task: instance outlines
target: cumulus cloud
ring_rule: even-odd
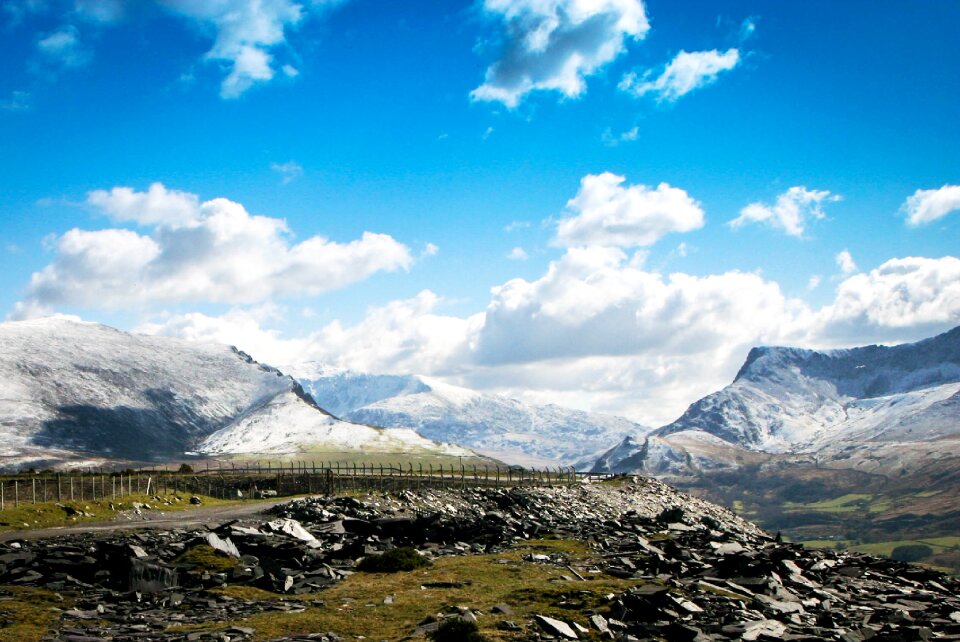
[[[229,342],[272,364],[319,359],[342,367],[375,372],[418,373],[439,376],[453,383],[521,397],[531,401],[563,403],[595,410],[624,414],[656,426],[674,419],[690,402],[729,383],[752,345],[765,344],[834,347],[920,339],[960,323],[960,259],[896,258],[867,273],[853,275],[840,283],[833,302],[819,309],[785,295],[778,284],[757,274],[734,271],[705,276],[651,272],[616,248],[571,248],[536,280],[513,279],[495,288],[484,311],[464,318],[440,313],[443,300],[430,291],[369,310],[362,320],[350,326],[336,320],[306,336],[286,340],[265,326],[263,310],[234,311],[222,317],[191,315],[167,318],[147,329],[172,335]]]
[[[256,83],[269,81],[275,76],[274,59],[272,50],[286,41],[285,29],[297,26],[304,16],[303,6],[291,0],[219,0],[215,2],[197,2],[193,0],[161,0],[164,5],[181,14],[211,27],[216,32],[213,46],[205,56],[208,60],[222,61],[229,71],[221,84],[221,97],[226,98],[237,98]]]
[[[809,190],[803,186],[795,186],[779,196],[775,204],[769,205],[759,202],[751,203],[741,210],[740,215],[728,223],[733,229],[752,223],[762,223],[783,231],[788,235],[802,237],[810,220],[822,220],[826,215],[823,209],[823,203],[839,201],[841,197],[826,190]]]
[[[26,302],[35,308],[63,305],[102,308],[117,308],[181,302],[254,303],[278,297],[310,296],[347,285],[382,271],[408,269],[413,262],[408,248],[387,235],[365,232],[360,239],[341,244],[317,235],[294,244],[284,220],[249,214],[241,204],[222,198],[201,202],[197,196],[155,184],[145,193],[123,187],[89,193],[88,203],[118,221],[131,221],[153,228],[147,236],[127,229],[71,230],[53,241],[54,260],[30,279]]]
[[[824,340],[837,341],[841,344],[851,341],[901,341],[943,330],[960,322],[960,259],[948,256],[938,259],[915,257],[891,259],[869,272],[853,275],[841,282],[837,289],[834,302],[820,310],[811,334]]]
[[[623,185],[626,177],[607,172],[601,174],[583,176],[578,193],[567,203],[567,209],[574,215],[559,221],[554,243],[561,246],[577,246],[598,245],[623,247],[650,246],[666,234],[673,232],[686,232],[700,228],[704,223],[704,214],[700,204],[683,190],[662,182],[655,189],[644,185]]]
[[[162,184],[158,182],[150,185],[146,192],[137,192],[129,187],[114,187],[111,191],[95,190],[88,194],[87,203],[118,222],[133,222],[147,226],[159,225],[174,226],[185,224],[197,219],[200,206],[198,195],[176,190],[169,190]]]
[[[693,91],[714,82],[720,73],[731,70],[739,64],[741,57],[738,49],[732,48],[722,53],[716,50],[693,52],[681,51],[664,69],[658,77],[651,79],[651,71],[639,76],[634,72],[626,74],[619,85],[620,89],[636,96],[641,96],[651,93],[661,101],[673,102]]]
[[[442,303],[442,299],[426,289],[411,299],[392,301],[380,307],[371,308],[362,320],[349,327],[336,320],[302,338],[281,339],[279,333],[266,327],[274,310],[269,308],[235,309],[224,315],[215,317],[197,313],[169,316],[157,322],[145,323],[136,329],[140,332],[235,345],[260,360],[275,364],[292,364],[310,361],[321,361],[334,365],[364,371],[392,373],[453,373],[468,360],[468,338],[475,332],[472,328],[482,316],[464,319],[436,314],[436,308]]]
[[[847,275],[856,272],[858,268],[850,252],[846,249],[844,249],[835,256],[835,262],[843,274]]]
[[[939,189],[923,190],[918,189],[912,196],[908,197],[902,206],[901,211],[907,215],[907,223],[911,226],[920,226],[941,219],[952,212],[960,210],[960,185],[945,185]]]
[[[516,107],[527,94],[535,90],[557,91],[569,99],[579,96],[586,90],[586,78],[619,56],[625,50],[627,39],[642,39],[650,28],[642,0],[485,0],[483,4],[485,10],[502,22],[505,30],[502,56],[487,69],[484,83],[470,94],[474,100],[500,102],[510,108]]]

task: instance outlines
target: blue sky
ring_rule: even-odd
[[[425,373],[486,390],[612,412],[659,424],[731,378],[750,345],[773,342],[821,348],[916,339],[960,324],[960,161],[959,2],[642,2],[638,0],[510,0],[380,3],[358,0],[89,1],[26,0],[4,3],[0,15],[0,309],[11,319],[61,312],[133,330],[236,343],[262,360],[281,363],[308,358],[366,370]]]

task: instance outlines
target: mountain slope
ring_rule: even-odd
[[[896,466],[903,470],[904,457],[879,456],[893,448],[905,452],[930,450],[925,444],[938,439],[946,453],[959,454],[953,444],[960,439],[960,326],[944,334],[915,343],[890,347],[876,346],[822,352],[789,348],[753,348],[732,384],[696,402],[674,422],[651,433],[648,439],[625,441],[599,459],[596,468],[604,470],[642,470],[658,474],[682,474],[722,467],[734,467],[747,453],[816,454],[818,462],[886,472]]]
[[[292,452],[308,446],[324,446],[338,450],[374,445],[395,450],[437,447],[427,439],[397,436],[337,420],[315,404],[295,380],[228,346],[198,344],[174,339],[130,334],[101,325],[54,318],[0,324],[0,466],[45,465],[66,461],[135,460],[161,460],[179,457],[186,451],[219,452],[260,452],[257,448],[267,444],[272,452]]]
[[[482,453],[512,463],[526,465],[573,465],[588,466],[598,454],[627,435],[644,434],[650,429],[624,418],[573,410],[554,405],[530,405],[502,396],[485,394],[416,375],[376,375],[340,370],[312,363],[285,367],[319,403],[336,415],[355,422],[387,427],[411,428],[432,439],[461,444]]]

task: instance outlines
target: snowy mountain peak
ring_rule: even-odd
[[[297,366],[283,369],[299,374],[301,382],[320,404],[338,416],[360,423],[392,428],[411,428],[432,439],[461,444],[488,455],[512,463],[527,465],[588,465],[599,453],[629,434],[644,434],[650,429],[623,418],[568,409],[553,405],[534,406],[503,396],[486,394],[420,375],[383,375]],[[304,377],[302,373],[311,373],[313,377]]]
[[[653,471],[666,467],[653,459],[670,457],[673,472],[685,454],[687,461],[716,462],[725,457],[720,451],[731,448],[770,453],[811,453],[840,446],[861,448],[865,444],[884,444],[960,437],[960,425],[955,414],[960,378],[960,327],[919,342],[888,347],[873,345],[841,350],[819,351],[779,347],[753,347],[731,385],[692,404],[679,419],[651,433],[651,440],[657,440],[657,454],[650,444],[622,443],[598,461],[599,468],[619,470],[625,466]]]
[[[258,444],[268,443],[272,452],[291,452],[308,447],[340,451],[367,446],[371,449],[409,450],[414,440],[339,421],[330,416],[296,380],[230,346],[194,343],[171,338],[130,334],[106,326],[59,318],[0,323],[0,466],[43,465],[74,460],[160,460],[179,457],[186,451],[257,452]],[[428,440],[420,438],[417,448],[447,452]],[[281,436],[289,433],[291,438],[284,442]]]

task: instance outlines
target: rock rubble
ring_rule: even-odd
[[[79,534],[44,540],[0,543],[0,599],[12,595],[4,586],[29,586],[78,597],[72,607],[61,611],[57,627],[47,640],[249,640],[256,632],[244,626],[185,632],[180,627],[240,620],[268,610],[296,612],[323,604],[308,598],[355,572],[358,559],[401,546],[412,546],[426,557],[503,551],[519,540],[549,536],[577,538],[590,542],[597,560],[594,568],[573,568],[563,556],[529,555],[527,562],[558,566],[570,582],[571,600],[585,577],[603,574],[639,581],[633,588],[608,596],[607,604],[573,621],[538,615],[529,620],[513,615],[509,604],[496,605],[494,611],[512,617],[507,624],[531,640],[581,639],[710,641],[737,640],[825,640],[885,642],[960,638],[960,583],[934,571],[858,554],[813,550],[781,542],[721,507],[681,494],[658,481],[641,479],[618,486],[591,484],[553,488],[434,490],[373,495],[364,499],[316,497],[279,505],[265,518],[208,525],[207,529],[115,533],[110,536]],[[244,600],[206,590],[227,585],[252,586],[285,595],[285,600]],[[340,640],[336,632],[287,639]],[[436,627],[434,621],[410,633],[420,637]],[[481,620],[485,613],[444,614]]]

